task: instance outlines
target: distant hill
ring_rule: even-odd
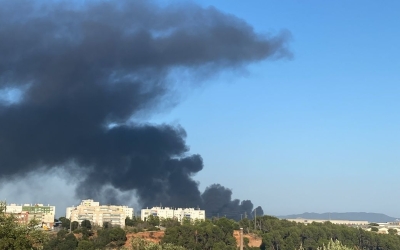
[[[278,218],[285,219],[292,219],[301,218],[306,219],[335,220],[349,220],[364,221],[380,223],[387,222],[391,222],[396,220],[398,218],[391,217],[384,214],[377,213],[355,212],[348,212],[344,213],[307,213],[290,215],[282,216],[277,216]]]

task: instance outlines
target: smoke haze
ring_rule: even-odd
[[[78,6],[65,2],[51,3],[23,0],[12,1],[0,0],[0,108],[0,178],[4,182],[36,172],[46,172],[59,168],[69,172],[71,176],[79,176],[75,195],[79,198],[90,197],[104,202],[121,203],[112,192],[104,192],[107,185],[124,192],[133,191],[142,206],[152,206],[161,203],[165,206],[183,207],[187,206],[204,208],[212,213],[239,214],[253,209],[252,201],[231,200],[231,191],[218,184],[210,186],[202,195],[198,188],[198,184],[192,177],[204,168],[201,155],[189,153],[189,147],[185,144],[186,132],[182,127],[165,124],[153,124],[133,122],[134,118],[151,116],[152,113],[171,108],[178,103],[175,93],[199,84],[198,77],[184,84],[178,81],[176,71],[183,70],[206,78],[227,69],[233,69],[266,59],[277,59],[291,56],[286,47],[289,36],[288,32],[282,32],[276,35],[259,35],[245,21],[211,7],[205,8],[192,4],[177,4],[165,7],[145,1],[92,1]]]

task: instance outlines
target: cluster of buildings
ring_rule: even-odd
[[[134,214],[134,209],[127,206],[107,205],[103,205],[91,199],[86,200],[82,200],[78,206],[66,207],[66,218],[72,222],[76,221],[80,224],[83,220],[89,220],[94,225],[102,226],[106,223],[110,223],[110,225],[124,227],[126,218],[133,218]],[[17,219],[20,223],[26,224],[34,219],[38,221],[40,226],[44,229],[52,229],[55,224],[55,206],[39,204],[25,204],[21,205],[13,204],[6,204],[6,213],[14,214]],[[141,214],[141,219],[145,221],[150,216],[156,216],[162,219],[175,219],[181,222],[185,219],[196,220],[205,220],[205,211],[200,209],[186,208],[152,207],[154,208],[150,208],[142,209]]]
[[[125,227],[125,218],[134,218],[134,209],[127,206],[107,205],[103,205],[91,199],[84,200],[77,206],[67,207],[65,217],[71,221],[80,223],[85,220],[89,220],[94,225],[102,226],[106,223],[109,223],[113,226]],[[14,214],[18,221],[23,224],[27,224],[32,220],[36,220],[43,229],[49,230],[53,228],[55,223],[55,214],[56,210],[55,206],[40,204],[7,204],[5,212],[9,214]],[[151,207],[141,210],[141,220],[146,221],[151,216],[155,216],[161,219],[174,219],[180,222],[186,219],[193,220],[205,220],[205,210],[190,208]],[[370,222],[366,221],[336,220],[330,220],[308,219],[297,218],[286,220],[300,223],[309,224],[314,222],[323,223],[328,221],[335,224],[360,227],[366,230],[371,230]],[[378,229],[378,233],[387,233],[391,229],[396,229],[400,235],[400,221],[388,223],[374,223]]]
[[[330,220],[312,219],[308,219],[298,218],[296,219],[286,219],[286,220],[294,222],[306,224],[310,224],[314,222],[319,223],[330,222],[333,224],[344,225],[352,227],[356,227],[361,228],[367,231],[371,231],[373,226],[377,228],[377,233],[384,234],[388,234],[390,229],[395,229],[398,235],[400,235],[400,221],[391,222],[383,223],[373,223],[366,221],[341,220]]]
[[[375,225],[372,225],[378,229],[377,233],[382,234],[388,234],[390,229],[395,230],[396,230],[397,234],[400,235],[400,222],[398,221],[393,221],[395,222],[377,223],[372,223]],[[372,231],[372,227],[369,227],[364,230],[371,231]]]
[[[54,224],[55,214],[55,206],[46,205],[40,204],[20,204],[22,205],[14,204],[7,204],[6,207],[6,213],[14,214],[19,222],[23,224],[26,224],[32,220],[36,220],[40,223],[42,228],[47,229],[52,228]]]
[[[127,206],[105,205],[100,205],[99,203],[90,199],[88,200],[82,200],[81,205],[66,208],[66,218],[68,218],[72,221],[76,221],[80,223],[84,220],[88,220],[92,223],[101,226],[106,223],[109,223],[113,226],[118,226],[125,227],[125,221],[126,217],[133,218],[134,209]]]
[[[180,208],[158,207],[154,207],[150,209],[149,208],[143,209],[141,211],[141,220],[145,221],[149,216],[156,216],[160,218],[161,219],[175,219],[179,221],[180,222],[185,219],[196,220],[205,220],[205,210],[196,209],[192,208]]]

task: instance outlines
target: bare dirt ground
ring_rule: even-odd
[[[249,246],[252,247],[259,247],[261,245],[262,241],[263,240],[259,237],[255,235],[251,234],[246,234],[242,237],[250,239],[249,240]],[[236,240],[238,247],[240,243],[240,232],[239,230],[235,230],[234,232],[234,236]]]
[[[157,243],[159,243],[163,237],[164,235],[164,231],[147,231],[149,232],[129,233],[127,235],[127,240],[125,244],[125,247],[129,248],[131,246],[131,242],[132,238],[140,238]],[[249,246],[252,247],[258,247],[262,244],[262,239],[254,235],[246,234],[248,235],[244,235],[244,238],[248,238],[249,240]],[[240,239],[239,230],[235,230],[233,234],[236,240],[238,247],[240,243]]]
[[[155,243],[159,243],[160,242],[164,235],[164,231],[147,231],[145,232],[131,233],[127,233],[127,240],[125,244],[125,247],[129,248],[131,246],[131,242],[133,238],[141,238],[147,240],[145,241],[150,241]]]

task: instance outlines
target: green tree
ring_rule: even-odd
[[[221,218],[217,220],[213,223],[217,226],[224,232],[224,237],[228,237],[232,235],[235,228],[237,228],[237,222],[233,221],[235,220],[225,218]]]
[[[64,239],[65,237],[68,233],[68,231],[64,229],[61,230],[57,232],[57,237],[61,239]]]
[[[264,216],[260,218],[261,230],[256,231],[263,239],[260,249],[271,249],[290,250],[297,249],[301,246],[305,249],[310,250],[323,249],[322,246],[329,247],[331,239],[336,242],[337,239],[344,246],[362,250],[400,250],[400,237],[396,235],[377,234],[360,228],[358,229],[343,225],[336,225],[329,222],[323,223],[312,223],[307,225],[300,223],[296,223],[285,220],[281,220],[268,216]]]
[[[243,228],[244,229],[244,233],[248,233],[247,234],[253,231],[254,226],[254,222],[251,221],[247,218],[245,218],[240,221],[239,222],[239,227]],[[263,222],[262,224],[264,226],[265,226]]]
[[[92,226],[90,221],[88,220],[83,220],[81,223],[81,227],[84,228],[85,228],[89,230],[91,230]]]
[[[377,232],[380,230],[376,227],[371,227],[371,231],[373,232]]]
[[[163,250],[187,250],[184,247],[178,246],[168,243],[165,243],[161,245]]]
[[[97,230],[97,236],[94,240],[94,243],[95,249],[102,249],[106,247],[106,246],[112,248],[117,248],[125,244],[126,240],[127,240],[126,233],[123,229],[118,227],[113,227],[115,228],[105,229],[101,229]]]
[[[58,244],[58,250],[72,250],[76,249],[78,245],[78,241],[73,233],[70,233],[65,236],[65,239]]]
[[[80,250],[94,250],[95,248],[93,242],[86,240],[81,240],[80,242],[79,240],[78,247],[75,249]]]
[[[119,246],[125,244],[126,239],[127,241],[126,233],[122,228],[116,227],[111,229],[110,230],[109,235],[109,239],[113,242],[114,242]]]
[[[97,230],[97,238],[96,236],[94,240],[93,239],[96,250],[97,249],[101,249],[105,247],[105,246],[111,242],[109,235],[109,233],[110,229],[101,229]]]
[[[70,227],[70,222],[71,224],[70,220],[65,217],[61,217],[60,216],[59,221],[61,221],[62,224],[61,225],[64,229],[68,229],[69,231]]]
[[[231,231],[231,225],[228,219],[225,219],[228,221],[220,221],[219,223],[224,226],[224,230],[209,220],[196,222],[192,224],[176,226],[165,229],[165,234],[161,242],[164,243],[169,243],[177,246],[181,246],[187,249],[202,250],[221,249],[228,250],[232,249],[236,249],[236,241],[232,234],[226,232]]]
[[[79,225],[79,222],[75,221],[74,220],[71,224],[71,230],[73,231],[77,229],[78,229]]]
[[[181,225],[179,221],[177,219],[169,218],[165,218],[167,219],[163,219],[160,221],[160,225],[167,228],[175,226],[177,226]]]
[[[47,243],[43,245],[43,250],[51,250],[58,249],[58,245],[62,242],[61,241],[59,238],[55,237],[51,239],[47,242]]]
[[[143,223],[143,222],[140,217],[134,217],[132,218],[126,217],[125,221],[125,225],[128,226],[129,226],[133,227],[138,225],[139,223]]]
[[[112,228],[112,224],[109,222],[103,222],[103,229],[108,229]]]
[[[391,228],[389,229],[388,230],[388,234],[393,235],[397,235],[398,231],[397,233],[397,229],[393,229]]]
[[[131,244],[131,249],[134,250],[143,250],[152,249],[157,250],[162,248],[159,245],[152,242],[150,242],[140,238],[135,238],[137,237],[133,238],[132,237]]]
[[[317,250],[352,250],[354,249],[343,245],[340,241],[336,240],[336,241],[331,240],[327,245],[323,245],[322,247],[318,247]]]
[[[131,241],[131,250],[185,250],[185,248],[183,247],[174,245],[169,243],[159,244],[154,243],[140,238],[133,238]]]
[[[27,225],[23,225],[19,224],[15,217],[11,214],[6,214],[6,202],[0,202],[0,249],[39,249],[48,241],[48,237],[41,231],[37,229],[37,222],[33,221]]]
[[[82,228],[81,229],[82,239],[88,240],[87,239],[94,234],[92,231],[93,230],[89,230],[85,227],[84,227]]]
[[[191,219],[186,217],[182,218],[181,224],[184,225],[191,225],[192,223]]]
[[[160,220],[158,216],[155,216],[151,215],[147,217],[147,221],[150,225],[155,226],[159,226],[160,224]]]

